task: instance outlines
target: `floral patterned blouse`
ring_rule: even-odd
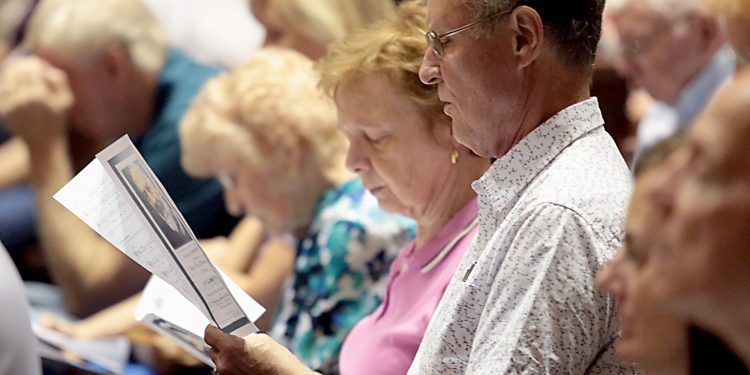
[[[387,214],[378,207],[376,199],[365,190],[360,180],[355,179],[325,193],[314,210],[313,219],[306,235],[298,244],[294,272],[287,281],[278,311],[268,334],[289,349],[310,368],[325,374],[338,374],[338,357],[344,338],[358,321],[375,310],[382,301],[390,263],[394,260],[400,248],[415,236],[415,223],[399,215]]]

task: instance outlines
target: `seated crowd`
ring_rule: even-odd
[[[750,129],[750,0],[215,0],[214,13],[190,3],[137,0],[6,0],[0,4],[0,293],[0,375],[89,373],[99,368],[65,352],[53,359],[34,342],[33,323],[81,341],[123,335],[133,346],[123,374],[694,374],[748,374],[750,359]],[[102,149],[127,134],[173,200],[211,262],[267,310],[255,324],[261,332],[239,337],[211,323],[203,331],[211,366],[133,319],[150,274],[52,198]],[[185,37],[194,20],[196,38]],[[208,33],[227,26],[238,32]]]

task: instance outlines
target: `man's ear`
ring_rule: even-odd
[[[700,31],[701,43],[704,50],[711,50],[717,39],[721,37],[721,27],[718,20],[706,11],[698,12],[693,16],[693,21],[698,30]]]
[[[119,44],[113,44],[106,47],[102,57],[105,69],[109,76],[114,79],[122,79],[125,77],[129,77],[133,69],[131,58],[123,46]]]
[[[527,67],[536,60],[541,53],[544,42],[544,26],[540,15],[533,8],[526,6],[519,6],[511,13],[509,22],[513,36],[513,50],[519,69]]]

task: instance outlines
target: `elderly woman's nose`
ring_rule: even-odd
[[[351,171],[358,174],[369,170],[369,160],[364,152],[362,152],[358,142],[351,142],[347,153],[346,162],[346,167]]]

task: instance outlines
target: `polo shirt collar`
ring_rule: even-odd
[[[420,251],[411,254],[407,256],[408,262],[419,266],[421,273],[427,273],[441,263],[457,244],[477,226],[477,198],[475,197],[460,210],[437,234],[427,241]],[[415,249],[412,247],[411,252]]]

